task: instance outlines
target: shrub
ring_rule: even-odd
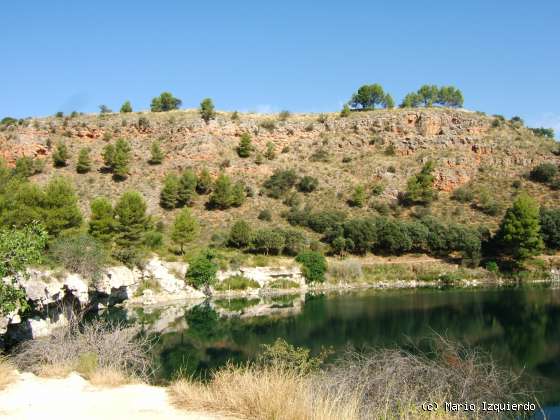
[[[311,176],[304,176],[299,182],[297,185],[297,189],[301,192],[308,193],[313,192],[317,188],[319,183],[318,179]]]
[[[264,183],[263,186],[265,189],[268,196],[275,198],[279,198],[288,191],[296,185],[297,181],[297,175],[293,169],[285,170],[281,170],[277,169]]]
[[[433,173],[434,168],[433,166],[433,162],[430,161],[426,163],[418,174],[410,178],[407,182],[407,191],[405,195],[405,201],[410,203],[427,204],[431,202],[437,198],[437,193],[433,187],[434,178]]]
[[[328,150],[323,147],[321,147],[312,154],[309,159],[312,162],[328,162],[330,159],[330,155],[328,151]]]
[[[531,170],[530,174],[530,178],[534,181],[544,183],[548,183],[552,181],[556,177],[558,173],[558,169],[557,165],[550,163],[544,163],[537,166]]]
[[[176,98],[169,92],[164,92],[159,96],[153,98],[151,104],[151,112],[163,112],[177,109],[181,106],[182,102],[180,99]]]
[[[215,258],[215,255],[208,251],[202,251],[200,254],[191,260],[186,275],[186,279],[188,283],[198,289],[210,286],[214,284],[216,280],[216,276],[219,266],[214,262]]]
[[[64,143],[60,142],[57,146],[55,150],[52,155],[53,163],[55,167],[63,167],[67,165],[67,160],[69,157],[68,149]]]
[[[150,230],[145,233],[144,238],[143,244],[152,250],[156,250],[162,247],[163,243],[163,234],[158,231]]]
[[[259,124],[262,128],[266,129],[271,132],[275,130],[276,126],[275,122],[272,120],[264,120]]]
[[[364,254],[375,245],[377,238],[377,230],[375,225],[371,220],[365,219],[354,219],[343,223],[342,226],[342,231],[344,236],[348,242],[348,248],[353,252],[360,254]]]
[[[91,160],[89,155],[90,151],[89,148],[82,148],[79,153],[78,162],[77,161],[76,171],[81,174],[88,173],[91,169]]]
[[[30,157],[25,156],[20,158],[16,159],[15,167],[13,171],[13,175],[17,177],[27,178],[31,176],[42,172],[45,164],[45,160],[41,159],[34,159]]]
[[[235,122],[240,120],[239,114],[238,111],[234,111],[231,115],[231,117],[230,117],[232,121],[236,121]]]
[[[244,132],[241,136],[237,150],[238,155],[242,158],[246,158],[249,157],[253,149],[251,142],[251,138],[249,134]]]
[[[212,186],[213,182],[211,177],[207,169],[205,168],[204,168],[199,175],[197,180],[196,191],[200,194],[202,195],[210,193],[212,189]]]
[[[358,280],[363,277],[362,266],[359,261],[349,260],[335,263],[330,265],[328,271],[331,276],[338,281],[343,280]]]
[[[230,231],[228,241],[228,245],[237,248],[247,248],[252,243],[253,235],[250,225],[246,221],[240,220],[234,223]]]
[[[270,142],[268,142],[266,146],[267,147],[265,152],[264,155],[266,159],[270,160],[274,160],[276,156],[275,147],[274,143]]]
[[[278,278],[271,281],[266,285],[268,288],[275,289],[285,289],[298,288],[300,287],[299,283],[296,282],[292,280],[285,278]]]
[[[473,201],[474,197],[474,193],[471,188],[464,186],[463,187],[459,187],[454,190],[451,196],[452,199],[459,202],[463,203],[467,203]]]
[[[546,128],[540,127],[542,128],[530,128],[530,129],[535,135],[547,138],[554,139],[554,129],[550,128]]]
[[[115,232],[116,223],[112,206],[110,201],[104,197],[97,197],[92,201],[90,206],[91,214],[89,224],[89,234],[96,239],[102,242],[107,243],[111,241]]]
[[[142,116],[138,118],[137,124],[136,124],[139,131],[143,132],[147,131],[150,127],[150,123],[147,117],[143,116]]]
[[[217,284],[216,283],[215,289],[219,291],[236,290],[245,290],[249,288],[260,288],[259,283],[251,279],[245,277],[241,275],[237,275],[228,278]]]
[[[165,156],[162,150],[161,149],[160,144],[158,141],[154,141],[151,145],[151,156],[148,162],[149,164],[156,165],[161,164]]]
[[[95,281],[99,279],[103,272],[107,259],[107,255],[103,246],[95,238],[83,233],[79,233],[74,235],[60,237],[55,240],[50,247],[50,251],[55,261],[63,265],[65,269],[72,273],[80,274],[84,279]]]
[[[128,191],[121,196],[114,209],[115,219],[115,240],[116,246],[115,253],[115,257],[125,264],[131,266],[137,263],[140,256],[140,247],[144,240],[145,233],[149,230],[151,222],[149,217],[146,213],[146,204],[141,194],[134,191]]]
[[[491,216],[495,216],[500,213],[501,208],[500,204],[496,201],[494,197],[486,190],[482,190],[479,195],[478,200],[476,207],[485,214]]]
[[[215,183],[212,194],[210,196],[208,203],[208,207],[214,209],[226,209],[232,206],[240,206],[243,202],[245,198],[244,187],[238,183],[239,184],[232,185],[231,179],[226,175],[222,173],[218,177]]]
[[[290,111],[284,110],[280,112],[278,116],[279,121],[286,121],[291,115]]]
[[[208,98],[205,98],[200,104],[200,106],[199,111],[202,119],[208,124],[210,120],[214,119],[216,114],[214,109],[214,105],[212,99]]]
[[[324,256],[318,252],[314,251],[304,251],[297,255],[296,261],[302,264],[302,272],[304,276],[308,282],[323,282],[325,279],[324,275],[327,269],[327,264],[326,260]]]
[[[350,116],[351,112],[350,107],[347,105],[349,104],[345,104],[340,112],[340,116],[341,118],[345,118],[349,116]]]
[[[413,243],[409,235],[406,225],[400,222],[383,218],[381,218],[376,221],[376,235],[377,239],[375,247],[379,252],[395,255],[401,254],[412,249]]]
[[[264,209],[260,211],[258,217],[259,220],[267,221],[271,221],[272,219],[272,215],[269,209]]]
[[[366,197],[365,189],[363,185],[359,185],[357,186],[356,186],[349,200],[348,199],[348,204],[353,207],[363,207],[365,203]]]
[[[296,230],[283,230],[284,242],[284,253],[288,255],[296,255],[303,251],[308,245],[308,241],[304,234]]]
[[[124,102],[120,109],[120,113],[129,113],[133,111],[130,101],[129,102],[128,100]]]

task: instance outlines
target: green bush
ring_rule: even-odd
[[[474,193],[471,188],[463,186],[464,187],[459,187],[454,190],[451,196],[452,199],[459,202],[464,203],[472,202],[474,199]]]
[[[304,251],[297,255],[296,261],[302,264],[302,272],[304,276],[308,282],[323,282],[325,279],[325,274],[327,270],[327,263],[325,257],[321,253],[313,251]]]
[[[277,289],[285,289],[298,288],[300,287],[299,283],[296,282],[292,280],[285,278],[278,278],[269,282],[267,285],[268,288]]]
[[[151,112],[164,112],[177,109],[181,106],[182,102],[180,99],[176,98],[169,92],[164,92],[159,96],[153,98],[151,104]]]
[[[151,145],[151,156],[148,162],[148,163],[153,165],[157,165],[162,163],[165,156],[162,150],[161,149],[160,144],[158,141],[154,141]]]
[[[297,185],[297,189],[301,192],[305,193],[309,193],[315,191],[317,188],[319,183],[318,179],[311,176],[304,176],[299,182]]]
[[[173,223],[171,233],[171,240],[180,247],[181,254],[184,254],[184,246],[188,243],[193,241],[197,236],[199,232],[199,226],[197,220],[192,215],[189,209],[185,208],[179,212]]]
[[[204,195],[210,193],[212,189],[213,182],[211,177],[210,174],[206,168],[204,168],[200,173],[197,180],[196,190],[198,194]]]
[[[182,174],[179,180],[178,190],[177,195],[177,206],[191,206],[194,202],[198,180],[196,174],[190,169],[186,169]]]
[[[358,207],[360,208],[364,206],[366,200],[366,196],[365,189],[363,185],[359,185],[357,186],[356,186],[349,200],[348,199],[348,204],[353,207]]]
[[[287,170],[275,170],[273,174],[264,182],[263,186],[268,196],[275,198],[279,198],[295,186],[297,182],[298,178],[296,172],[292,169]]]
[[[176,175],[172,174],[168,174],[165,178],[163,187],[160,193],[160,206],[165,209],[169,210],[175,208],[178,203],[179,183],[179,179]]]
[[[278,229],[259,229],[254,234],[252,243],[254,251],[257,252],[263,253],[268,256],[270,253],[277,254],[281,254],[284,248],[285,244],[285,238],[282,230]]]
[[[556,177],[558,173],[558,169],[557,165],[550,163],[544,163],[537,166],[531,170],[530,175],[531,180],[538,182],[544,183],[548,183],[552,181]]]
[[[186,279],[189,284],[198,289],[213,285],[216,281],[216,276],[219,266],[214,262],[215,258],[215,255],[209,251],[204,251],[191,260],[186,275]]]
[[[200,104],[199,112],[200,114],[202,119],[208,124],[210,120],[215,119],[216,114],[213,102],[211,98],[204,98]]]
[[[54,260],[63,265],[64,268],[70,272],[80,274],[84,279],[94,281],[98,280],[101,276],[107,261],[107,254],[105,248],[95,239],[87,234],[81,233],[72,235],[59,237],[54,241],[50,247],[50,252]]]
[[[76,169],[77,173],[83,174],[89,172],[91,169],[91,159],[89,155],[90,152],[89,148],[83,148],[80,150]]]
[[[131,101],[125,101],[121,107],[120,109],[120,113],[129,113],[133,111],[132,106],[130,102]]]
[[[52,155],[53,163],[55,167],[63,167],[67,165],[67,160],[69,157],[69,155],[67,147],[64,142],[60,142],[55,149],[55,150]]]
[[[235,222],[231,228],[228,240],[228,245],[237,248],[246,248],[250,246],[253,238],[253,234],[250,226],[246,221],[240,220]]]
[[[543,207],[540,210],[540,225],[541,227],[540,232],[544,242],[549,249],[557,250],[560,249],[560,209],[547,209]]]
[[[258,217],[259,220],[267,221],[271,221],[272,219],[272,215],[269,209],[264,209],[260,211]]]

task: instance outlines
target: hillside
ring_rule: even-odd
[[[102,194],[115,202],[122,192],[133,189],[142,193],[146,199],[149,213],[168,224],[177,212],[164,210],[159,206],[159,195],[165,175],[191,167],[197,172],[206,167],[214,177],[222,170],[236,180],[241,180],[255,193],[239,208],[209,211],[204,207],[209,196],[198,196],[192,211],[201,224],[201,233],[196,245],[208,243],[211,237],[223,237],[235,219],[243,218],[258,226],[287,224],[280,214],[289,208],[279,200],[260,194],[262,183],[277,169],[293,168],[299,176],[310,175],[320,180],[316,191],[299,195],[315,209],[339,209],[352,216],[386,214],[406,218],[414,214],[430,213],[442,220],[481,225],[494,229],[518,190],[523,189],[547,206],[558,200],[558,192],[523,178],[538,163],[560,161],[552,152],[557,147],[553,140],[538,136],[518,123],[504,121],[478,113],[440,108],[380,110],[353,113],[344,119],[337,114],[294,114],[283,121],[276,115],[239,114],[239,119],[233,121],[231,113],[218,113],[217,118],[206,125],[195,109],[155,113],[101,114],[59,118],[53,117],[27,119],[0,131],[0,155],[12,166],[18,157],[27,156],[46,160],[42,172],[31,177],[34,182],[45,183],[54,176],[68,177],[76,186],[82,211],[88,216],[90,200]],[[435,163],[435,185],[440,197],[427,208],[398,206],[398,191],[405,191],[407,179],[419,171],[428,159]],[[117,138],[127,139],[133,148],[129,176],[125,181],[117,182],[103,170],[102,148]],[[51,157],[54,147],[62,141],[68,146],[70,158],[66,167],[54,168]],[[91,149],[92,171],[83,175],[76,172],[78,153],[83,146]],[[367,204],[361,208],[351,208],[346,202],[357,185],[365,185]],[[235,151],[242,133],[251,134],[254,150],[249,158],[240,158]],[[158,140],[166,156],[161,165],[149,165],[150,149],[153,140]],[[464,203],[451,199],[452,190],[468,185],[474,196]],[[274,144],[276,158],[256,163],[256,155],[264,153],[269,142]],[[256,218],[263,208],[272,211],[272,222],[263,222]],[[487,201],[494,211],[481,211]],[[308,237],[320,237],[307,230]]]

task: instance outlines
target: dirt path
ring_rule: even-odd
[[[192,412],[187,413],[174,408],[169,402],[165,388],[141,384],[128,385],[115,388],[97,388],[76,374],[72,374],[63,379],[50,379],[41,378],[29,373],[18,374],[18,380],[0,392],[0,419],[20,419],[30,420],[39,419],[70,420],[82,419],[157,420],[161,419],[180,420],[219,420],[223,418],[207,414]]]

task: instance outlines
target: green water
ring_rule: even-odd
[[[150,313],[140,309],[128,317],[144,324],[147,330],[157,330],[157,322],[163,331],[155,333],[158,339],[155,351],[162,378],[171,378],[179,372],[204,377],[212,370],[230,361],[242,361],[254,359],[263,343],[270,343],[280,337],[295,345],[307,347],[318,353],[322,346],[329,346],[339,353],[350,347],[357,348],[387,346],[406,346],[419,341],[435,332],[466,344],[481,347],[490,352],[496,360],[512,369],[521,369],[544,380],[538,385],[543,389],[542,400],[546,404],[558,405],[560,398],[560,289],[543,286],[494,289],[473,289],[372,291],[342,294],[298,296],[263,299],[220,300],[188,308],[174,308],[173,317],[163,308]],[[260,312],[262,316],[251,316]]]

